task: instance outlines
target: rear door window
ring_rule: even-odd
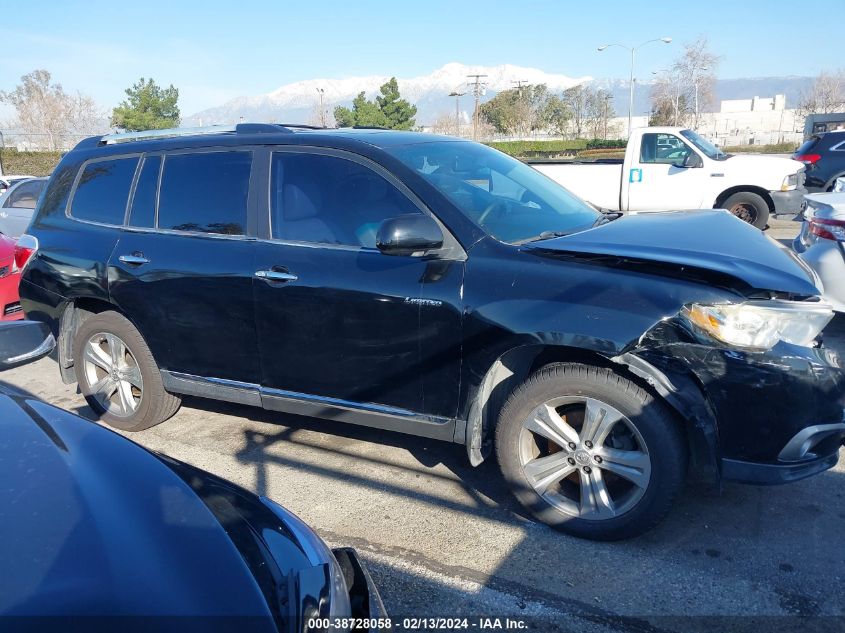
[[[229,235],[245,235],[247,223],[247,204],[252,156],[250,151],[221,151],[167,155],[164,162],[158,201],[158,228],[171,230]]]
[[[71,209],[71,216],[78,219],[115,225],[123,225],[127,208],[130,188],[139,160],[138,156],[123,158],[93,161],[85,165],[72,198]]]

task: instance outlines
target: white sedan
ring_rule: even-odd
[[[836,311],[845,313],[845,191],[840,190],[830,193],[806,194],[807,206],[804,212],[804,222],[800,235],[793,241],[793,248],[800,258],[816,272],[822,283],[824,296]]]

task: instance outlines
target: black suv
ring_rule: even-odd
[[[816,474],[835,465],[843,438],[844,369],[817,337],[833,314],[819,298],[813,275],[791,252],[722,210],[632,215],[602,214],[525,164],[480,144],[426,134],[377,130],[319,130],[244,123],[226,130],[167,131],[89,138],[63,157],[42,196],[30,232],[18,243],[18,258],[25,266],[20,294],[27,317],[48,322],[58,340],[58,361],[64,381],[76,381],[88,401],[107,423],[124,430],[143,430],[174,415],[183,393],[356,423],[464,444],[474,465],[494,446],[503,473],[521,502],[546,523],[587,538],[624,538],[658,523],[681,488],[689,460],[711,478],[776,484]]]
[[[793,158],[804,163],[806,167],[805,186],[809,192],[823,192],[832,191],[836,178],[845,177],[845,130],[840,130],[815,134],[806,140],[796,151]]]

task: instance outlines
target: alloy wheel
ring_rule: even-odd
[[[83,365],[86,378],[92,395],[105,411],[117,417],[129,417],[137,410],[143,395],[143,378],[137,360],[123,340],[111,333],[95,333],[85,344],[83,354]]]
[[[557,397],[537,407],[523,423],[519,438],[519,457],[525,478],[537,494],[548,503],[571,517],[589,520],[607,520],[628,512],[643,497],[651,478],[651,460],[644,439],[631,421],[611,405],[589,397]]]

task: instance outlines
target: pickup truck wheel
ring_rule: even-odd
[[[89,317],[80,325],[74,339],[74,357],[79,387],[89,406],[110,426],[127,431],[140,431],[161,423],[176,413],[182,400],[164,390],[160,372],[145,341],[130,321],[117,312],[108,311]]]
[[[752,192],[743,191],[735,193],[726,199],[722,206],[742,220],[762,230],[767,226],[770,212],[768,204],[763,197]]]
[[[607,369],[568,363],[550,365],[538,371],[512,393],[502,410],[496,430],[496,453],[502,472],[517,499],[538,519],[557,529],[579,537],[597,540],[615,540],[636,536],[652,528],[664,517],[682,487],[686,471],[687,457],[681,429],[663,405],[641,387]]]

